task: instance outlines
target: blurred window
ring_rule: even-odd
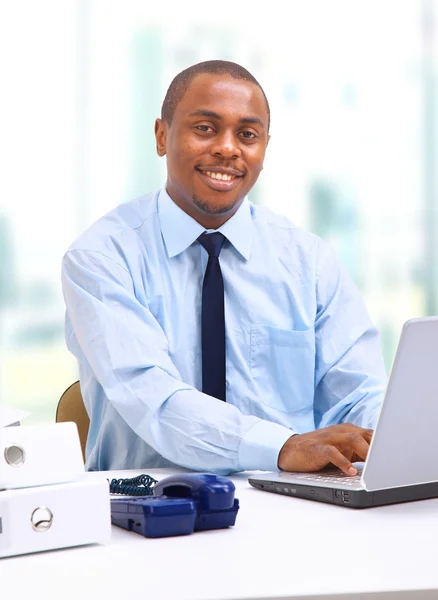
[[[118,204],[164,185],[165,161],[156,157],[153,126],[170,80],[181,70],[198,61],[220,58],[241,63],[257,77],[270,100],[272,116],[271,138],[264,170],[249,199],[281,213],[330,242],[360,288],[373,319],[381,332],[386,365],[390,367],[402,324],[407,318],[438,312],[438,285],[437,112],[438,51],[437,32],[438,0],[352,2],[348,0],[289,2],[286,15],[283,2],[265,4],[244,0],[233,5],[232,19],[228,10],[211,12],[198,2],[159,2],[100,0],[27,1],[0,7],[0,41],[3,91],[0,125],[3,140],[0,209],[0,394],[1,401],[32,411],[34,421],[53,420],[58,397],[77,376],[76,364],[66,349],[63,336],[64,307],[60,285],[60,261],[70,242],[92,222]]]

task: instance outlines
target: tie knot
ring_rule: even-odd
[[[205,249],[208,252],[209,256],[219,257],[220,252],[222,247],[225,240],[225,236],[219,232],[216,232],[208,234],[206,233],[201,234],[198,239],[200,243]]]

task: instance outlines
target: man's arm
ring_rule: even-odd
[[[293,436],[285,444],[280,452],[278,464],[279,468],[291,471],[317,471],[330,464],[335,465],[347,474],[353,475],[357,472],[352,463],[366,460],[373,432],[382,402],[386,377],[377,330],[371,322],[363,302],[353,282],[332,252],[323,243],[323,251],[318,262],[317,283],[317,311],[315,323],[316,352],[315,357],[315,387],[314,408],[316,431]]]
[[[292,432],[288,428],[251,416],[245,416],[236,407],[202,393],[182,381],[179,373],[169,356],[166,336],[151,312],[136,299],[131,274],[118,262],[98,252],[72,250],[64,257],[62,278],[68,318],[72,328],[67,333],[67,343],[80,360],[87,360],[96,379],[102,387],[107,398],[134,432],[164,457],[177,464],[196,470],[207,470],[225,473],[234,471],[258,469],[275,470],[280,450]]]
[[[325,247],[319,262],[317,285],[317,311],[315,323],[316,352],[315,379],[315,395],[314,406],[316,427],[321,428],[340,423],[353,423],[361,427],[374,429],[382,403],[386,381],[386,376],[378,332],[371,321],[362,299],[355,285],[332,251]]]

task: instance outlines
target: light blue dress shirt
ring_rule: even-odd
[[[91,420],[86,450],[88,470],[165,467],[175,464],[193,469],[221,473],[253,469],[276,470],[279,451],[293,432],[301,433],[345,421],[368,427],[375,427],[386,378],[378,336],[355,286],[328,246],[319,238],[296,227],[289,220],[245,199],[236,214],[219,229],[226,238],[220,257],[225,293],[227,403],[201,393],[201,307],[202,285],[208,254],[196,239],[206,230],[177,206],[164,190],[119,206],[90,227],[68,250],[63,261],[62,281],[66,307],[66,338],[69,349],[78,358],[82,393]]]

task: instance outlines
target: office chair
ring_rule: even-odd
[[[67,388],[62,395],[58,403],[56,414],[56,422],[61,422],[72,421],[76,423],[78,430],[83,457],[85,463],[85,449],[88,433],[90,421],[82,398],[79,380]]]

